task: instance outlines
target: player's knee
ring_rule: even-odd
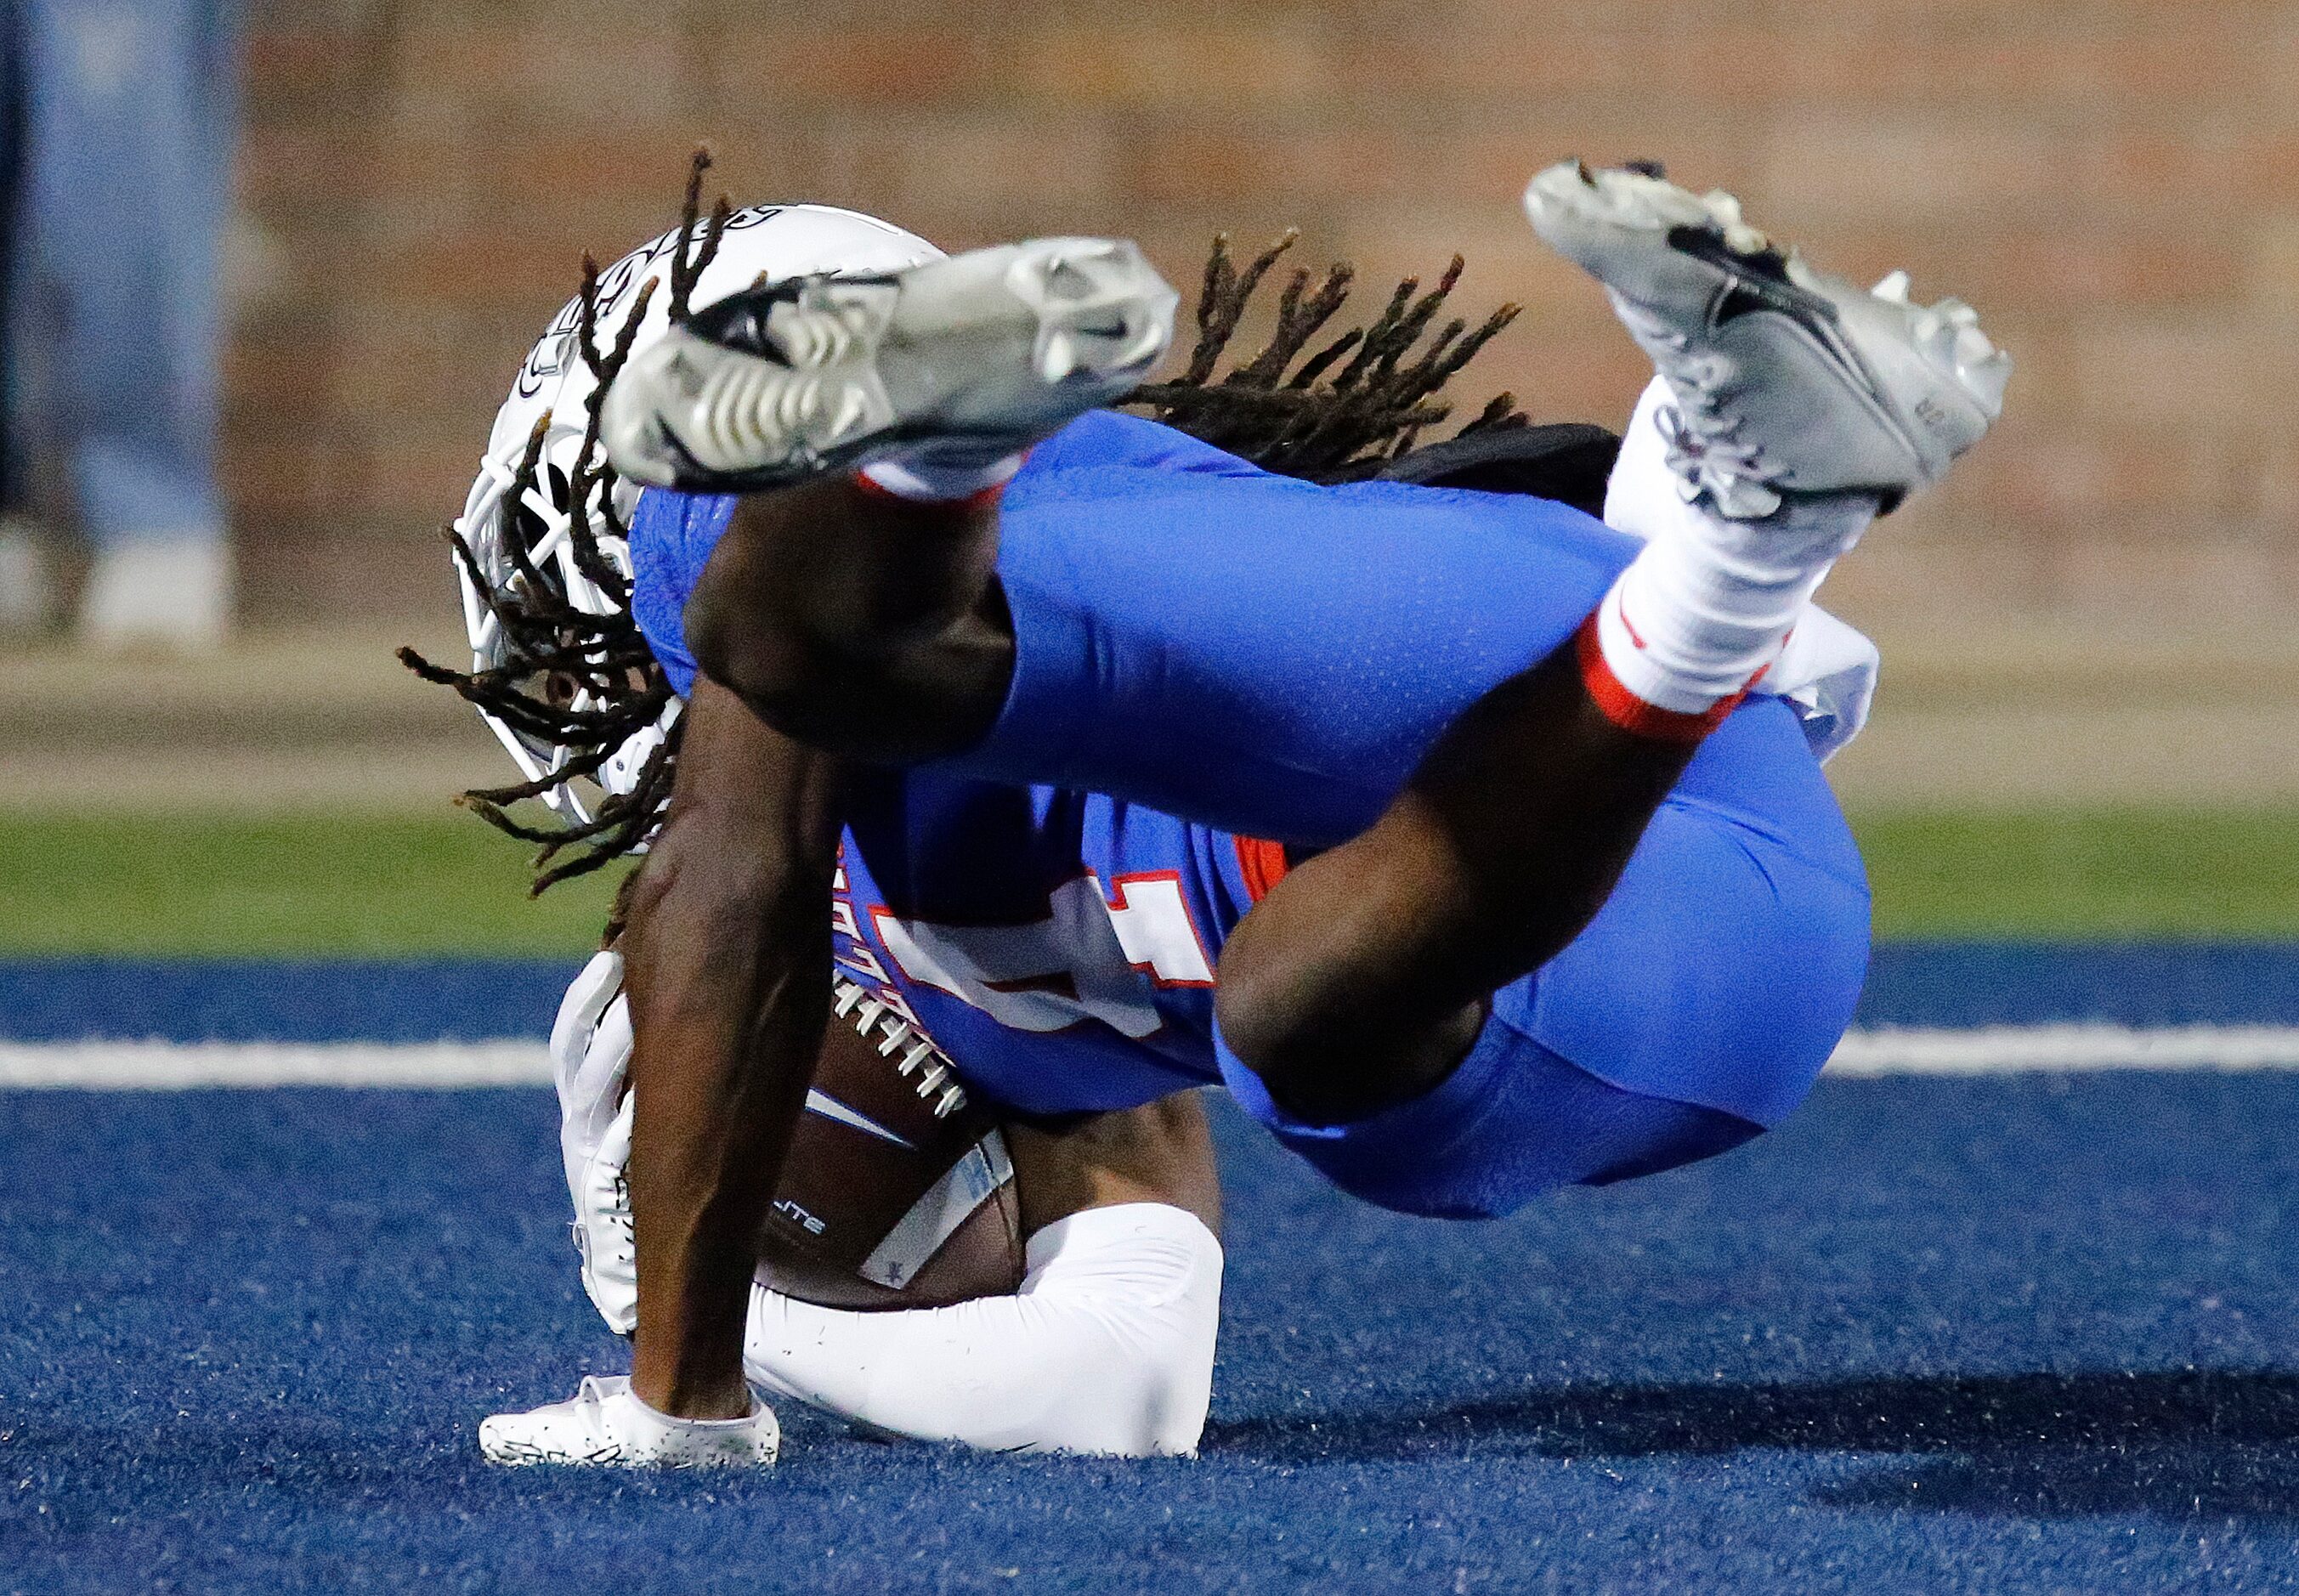
[[[851,635],[836,628],[795,630],[755,617],[731,622],[718,612],[689,607],[689,636],[701,673],[732,690],[765,725],[809,747],[871,763],[905,766],[958,752],[979,738],[1003,703],[1010,650],[993,638],[884,639],[857,628]]]
[[[1376,1062],[1355,1049],[1344,1052],[1319,1045],[1313,1017],[1303,1012],[1299,984],[1282,961],[1224,955],[1215,995],[1216,1016],[1224,1046],[1287,1115],[1307,1124],[1332,1124],[1353,1117],[1345,1109],[1376,1095],[1379,1072]]]
[[[769,614],[751,611],[698,594],[686,611],[687,638],[702,674],[733,691],[759,718],[776,730],[812,746],[827,746],[821,738],[834,735],[840,719],[835,712],[843,674],[839,659],[818,640],[782,624]]]
[[[1304,999],[1305,985],[1297,968],[1282,960],[1224,959],[1215,1000],[1224,1045],[1288,1116],[1305,1125],[1339,1126],[1422,1095],[1445,1078],[1474,1042],[1484,1016],[1480,1006],[1468,1006],[1440,1020],[1407,1025]]]

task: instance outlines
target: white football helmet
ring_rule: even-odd
[[[473,553],[479,573],[499,593],[513,590],[523,578],[504,541],[510,493],[535,427],[550,415],[535,487],[524,503],[544,531],[528,550],[528,561],[546,581],[560,584],[571,604],[590,614],[608,614],[619,606],[578,568],[569,531],[574,507],[568,503],[596,377],[579,348],[580,297],[561,308],[522,363],[509,398],[497,413],[481,467],[454,528]],[[925,240],[865,214],[825,205],[756,205],[732,212],[718,252],[691,292],[694,310],[754,284],[816,274],[878,275],[942,258],[943,253]],[[595,344],[602,353],[613,349],[644,284],[657,284],[633,347],[643,347],[669,327],[670,276],[681,235],[674,231],[647,243],[603,270],[599,278]],[[456,562],[475,672],[517,665],[509,639],[469,569]],[[610,493],[616,520],[627,524],[640,489],[610,475],[580,508],[604,558],[627,580],[632,568],[624,541],[611,530],[603,499]],[[652,726],[627,739],[593,778],[605,792],[627,794],[682,708],[675,700]],[[571,754],[483,711],[482,716],[529,781],[542,781],[563,769]],[[550,788],[544,799],[563,819],[578,824],[593,819],[593,805],[569,778]],[[583,689],[570,705],[577,711],[598,707]],[[700,248],[700,226],[689,255]]]

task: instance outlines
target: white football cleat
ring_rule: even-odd
[[[1645,170],[1591,170],[1570,161],[1540,172],[1525,190],[1526,211],[1541,239],[1600,280],[1620,318],[1675,395],[1677,413],[1662,417],[1673,470],[1725,519],[1769,517],[1788,494],[1873,493],[1886,510],[1943,477],[1953,461],[1978,442],[1998,415],[2010,362],[1979,328],[1977,312],[1953,298],[1928,307],[1910,303],[1905,274],[1895,272],[1872,294],[1814,269],[1743,221],[1738,200],[1720,191],[1697,196]]]
[[[780,1428],[772,1409],[759,1402],[747,1418],[691,1421],[660,1414],[631,1394],[627,1376],[585,1376],[575,1398],[525,1412],[490,1416],[479,1426],[479,1445],[488,1461],[505,1466],[560,1465],[679,1468],[768,1466],[777,1461]]]
[[[635,353],[604,401],[602,434],[610,461],[628,478],[649,485],[699,491],[744,491],[793,483],[832,470],[903,458],[987,464],[1048,435],[1083,412],[1121,398],[1145,377],[1169,344],[1177,295],[1130,241],[1058,237],[984,249],[876,277],[809,276],[746,290],[714,303]]]

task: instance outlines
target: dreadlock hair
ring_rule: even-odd
[[[450,528],[444,533],[464,576],[505,635],[504,663],[466,672],[441,666],[403,646],[397,658],[420,678],[449,687],[521,739],[553,747],[558,758],[534,778],[512,786],[467,790],[455,801],[509,835],[537,845],[530,895],[643,849],[669,794],[684,721],[672,718],[624,792],[604,786],[590,814],[555,827],[527,824],[508,812],[509,806],[558,793],[579,778],[593,781],[626,743],[661,723],[676,695],[631,616],[629,583],[602,547],[602,536],[627,542],[629,531],[614,505],[619,478],[599,445],[605,394],[626,364],[653,294],[654,283],[643,283],[611,349],[599,345],[600,281],[596,261],[585,254],[577,299],[577,349],[595,379],[585,403],[585,428],[572,469],[542,470],[543,447],[553,417],[540,417],[503,498],[500,544],[512,570],[499,586],[467,533]],[[701,186],[712,157],[699,148],[692,160],[669,277],[671,315],[684,320],[693,287],[718,253],[732,209],[722,195],[706,220],[700,215]],[[528,500],[540,493],[563,518],[574,565],[608,600],[604,613],[578,605],[564,582],[535,558],[549,530]],[[625,917],[619,892],[607,934],[611,941]]]
[[[1380,473],[1413,450],[1423,430],[1448,418],[1450,406],[1431,402],[1434,395],[1519,313],[1520,306],[1506,303],[1473,330],[1457,317],[1415,349],[1461,277],[1465,262],[1457,254],[1433,289],[1422,293],[1418,278],[1402,281],[1371,325],[1341,331],[1287,375],[1287,370],[1345,304],[1355,274],[1349,264],[1333,264],[1312,286],[1310,270],[1295,269],[1279,296],[1276,326],[1265,347],[1216,380],[1214,373],[1259,284],[1299,236],[1290,229],[1240,270],[1232,263],[1227,234],[1216,236],[1195,312],[1199,337],[1181,378],[1137,388],[1125,405],[1274,472],[1327,484],[1362,480]],[[1528,425],[1510,394],[1494,397],[1457,436]]]
[[[557,761],[530,781],[462,793],[455,802],[514,838],[536,844],[531,895],[643,849],[669,797],[683,722],[673,718],[625,793],[604,788],[593,813],[557,827],[526,823],[507,810],[598,776],[625,743],[660,723],[676,697],[631,614],[629,585],[602,547],[601,537],[628,538],[613,501],[618,478],[598,447],[604,395],[627,362],[652,286],[644,287],[611,350],[598,347],[599,270],[584,257],[577,346],[594,375],[580,449],[571,472],[540,468],[549,415],[537,423],[506,497],[502,537],[512,573],[498,586],[466,534],[447,532],[456,561],[505,634],[505,662],[465,673],[437,665],[403,647],[398,658],[421,678],[449,687],[503,727],[556,750]],[[1341,332],[1294,364],[1345,304],[1355,274],[1338,263],[1317,278],[1296,269],[1278,297],[1276,328],[1260,351],[1216,374],[1260,284],[1299,237],[1291,229],[1240,270],[1232,261],[1226,233],[1215,238],[1196,312],[1198,337],[1182,376],[1138,388],[1125,405],[1276,473],[1326,484],[1364,480],[1396,465],[1451,409],[1433,397],[1519,312],[1506,303],[1474,328],[1456,318],[1423,341],[1464,270],[1457,254],[1434,287],[1423,293],[1416,278],[1401,282],[1372,323]],[[710,154],[698,149],[691,164],[669,278],[671,317],[685,320],[693,288],[717,254],[731,212],[723,195],[706,219],[699,200]],[[566,518],[575,565],[609,600],[604,614],[581,607],[535,552],[547,529],[527,499],[540,489]],[[1529,424],[1506,392],[1485,404],[1456,437]],[[611,943],[625,921],[626,890],[618,892],[603,941]]]

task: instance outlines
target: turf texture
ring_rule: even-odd
[[[566,1394],[579,1371],[620,1367],[573,1282],[547,1092],[16,1093],[0,1110],[0,1592],[700,1591],[2169,1592],[2287,1589],[2299,1580],[2299,1078],[2198,1074],[1828,1082],[1785,1130],[1712,1163],[1606,1190],[1566,1192],[1506,1222],[1470,1226],[1407,1220],[1349,1204],[1224,1112],[1232,1265],[1213,1422],[1199,1460],[1146,1463],[987,1457],[865,1442],[794,1412],[783,1467],[743,1478],[491,1470],[473,1449],[483,1413]]]
[[[469,817],[444,811],[430,818],[0,815],[0,953],[203,956],[483,954],[570,956],[592,945],[605,918],[614,869],[527,900],[522,849]],[[1885,937],[2299,937],[2299,813],[2281,810],[2071,810],[1998,812],[1880,812],[1855,817],[1875,886],[1877,931]]]
[[[165,1042],[419,1043],[546,1036],[562,995],[579,966],[577,960],[361,960],[0,959],[0,1043]],[[1963,1027],[2087,1023],[2151,1027],[2195,1026],[2299,1026],[2299,943],[2100,943],[1888,942],[1874,948],[1855,1024],[1863,1027]]]

